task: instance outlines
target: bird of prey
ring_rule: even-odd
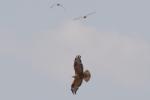
[[[55,6],[63,8],[65,10],[64,6],[62,4],[58,3],[55,3],[51,5],[50,8],[54,8]]]
[[[83,80],[86,82],[88,82],[90,80],[91,76],[90,71],[88,70],[83,71],[83,65],[81,60],[81,56],[79,55],[78,55],[75,57],[74,64],[75,76],[73,76],[74,79],[72,85],[71,86],[71,90],[73,94],[77,94],[76,93],[78,89],[81,85]]]
[[[86,14],[86,15],[74,18],[73,20],[80,20],[85,19],[89,16],[95,14],[97,12],[93,12]]]

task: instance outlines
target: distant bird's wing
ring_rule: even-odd
[[[71,90],[73,94],[76,94],[77,91],[81,85],[83,80],[82,78],[77,78],[79,77],[75,78],[71,86]]]
[[[58,5],[61,7],[65,10],[64,6],[61,4]]]
[[[92,12],[87,14],[84,16],[89,16],[95,14],[97,12]]]
[[[72,20],[79,20],[83,19],[83,16],[79,16],[81,17],[77,17]]]
[[[52,8],[57,5],[56,4],[56,3],[53,4],[49,7]]]
[[[56,6],[63,8],[65,10],[64,6],[61,4],[59,3],[55,3],[51,5],[50,8],[52,8]]]

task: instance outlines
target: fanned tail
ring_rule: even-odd
[[[90,80],[91,76],[90,71],[89,70],[85,70],[83,74],[84,74],[84,78],[83,79],[87,82]]]

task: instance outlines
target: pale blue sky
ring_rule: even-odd
[[[72,100],[83,99],[90,100],[94,99],[109,100],[150,100],[150,29],[149,31],[150,23],[150,15],[149,11],[150,7],[150,1],[146,0],[0,0],[0,99],[3,100],[66,100],[74,99]],[[72,81],[72,75],[74,74],[73,63],[74,58],[77,54],[81,54],[84,66],[91,71],[92,77],[90,82],[81,86],[76,96],[72,95],[70,88]],[[89,19],[82,21],[72,21],[73,18],[86,14],[96,10],[96,14],[89,16]],[[51,9],[50,5],[56,2],[63,4],[66,9],[66,11],[58,7]]]

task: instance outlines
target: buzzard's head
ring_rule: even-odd
[[[75,58],[75,62],[76,62],[80,64],[81,64],[81,56],[79,55],[78,54]]]

